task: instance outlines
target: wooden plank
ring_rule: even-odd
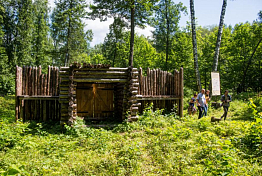
[[[156,95],[159,95],[159,76],[158,78],[159,74],[159,69],[156,69]]]
[[[15,93],[15,106],[16,104],[15,111],[15,116],[17,121],[19,118],[19,114],[20,102],[18,98],[19,94],[20,96],[22,92],[21,87],[21,80],[20,82],[22,74],[20,70],[20,67],[16,66],[16,75],[15,88],[16,86]]]
[[[29,70],[29,76],[28,74],[29,80],[29,90],[28,95],[32,95],[32,68],[30,65]]]
[[[27,67],[23,66],[23,71],[22,84],[22,95],[26,95],[26,87],[25,89],[26,85],[26,68]]]
[[[32,85],[32,94],[30,95],[35,95],[34,92],[35,94],[34,90],[35,92],[35,67],[32,67],[32,71],[31,75],[32,79],[31,78],[32,83],[31,81]]]
[[[151,85],[150,82],[151,84],[150,77],[150,68],[148,68],[147,71],[147,76],[148,90],[148,95],[151,95],[150,89]]]
[[[41,84],[41,66],[39,66],[37,72],[37,80],[38,78],[37,83],[37,95],[41,95],[41,86],[40,88]]]
[[[180,73],[179,72],[177,73],[178,81],[177,80],[178,87],[178,95],[180,95]]]
[[[89,78],[91,79],[87,78],[89,79],[85,78],[81,78],[83,79],[73,79],[74,82],[90,82],[105,83],[112,83],[123,82],[127,82],[127,79],[95,79]]]
[[[127,79],[127,75],[74,75],[74,79],[83,79],[81,78],[88,79],[88,78],[95,79],[105,78],[108,79]],[[66,80],[68,78],[62,78],[62,80]]]
[[[56,94],[54,95],[59,95],[59,70],[57,66],[56,68]],[[58,107],[59,109],[59,106]],[[58,118],[59,118],[59,117],[58,116]]]
[[[51,72],[50,68],[51,70],[50,66],[48,66],[47,79],[46,91],[46,95],[49,95],[50,87],[50,70]]]
[[[59,99],[59,96],[41,96],[37,95],[35,96],[21,95],[23,96],[19,96],[17,97],[21,100],[38,100],[42,99],[43,100],[54,100]]]
[[[183,78],[183,69],[181,66],[180,71],[180,86],[181,90],[179,91],[181,91],[181,95],[179,96],[181,96],[180,103],[180,117],[183,117],[183,110],[184,106],[183,101],[184,93],[183,89],[184,85]]]
[[[140,82],[139,89],[139,94],[143,94],[143,80],[142,69],[140,66],[139,73],[139,84]]]
[[[154,68],[154,95],[157,95],[157,77],[156,74],[157,76],[156,71]]]
[[[44,95],[44,92],[43,94],[44,90],[44,77],[42,73],[40,76],[40,94],[38,95]]]
[[[118,71],[102,70],[84,70],[86,71],[80,70],[82,71],[77,71],[75,74],[75,76],[86,75],[113,75],[126,76],[128,75],[127,71]]]
[[[45,73],[44,78],[44,84],[43,82],[44,87],[43,91],[43,95],[48,95],[47,92],[47,75]]]
[[[126,71],[129,69],[127,68],[122,68],[114,67],[111,67],[107,68],[74,68],[75,71],[87,71],[85,70],[89,71],[87,70],[93,71],[97,71],[95,70],[101,71],[99,70],[104,71]],[[68,66],[67,68],[65,67],[60,67],[60,70],[65,71],[69,70]],[[138,71],[136,70],[138,69],[134,68],[133,67],[134,71]]]
[[[50,66],[50,74],[49,87],[49,95],[51,96],[53,93],[53,66]]]
[[[26,71],[25,78],[25,94],[23,95],[29,95],[28,91],[29,93],[28,88],[29,75],[28,77],[29,72],[29,68],[27,65],[26,67],[25,70],[26,68],[25,73]]]
[[[159,70],[159,95],[162,95],[162,72],[163,71]]]
[[[37,95],[37,86],[38,78],[37,80],[38,76],[37,78],[37,72],[38,68],[36,67],[35,66],[34,73],[34,95]]]
[[[43,103],[43,121],[47,121],[47,100],[44,100]]]

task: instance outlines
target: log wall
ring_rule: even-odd
[[[148,104],[153,103],[155,108],[171,110],[175,107],[179,116],[183,116],[183,67],[179,71],[175,70],[173,74],[157,69],[150,70],[148,67],[146,76],[143,76],[143,70],[131,67],[127,68],[116,68],[101,64],[96,65],[75,63],[69,67],[62,67],[60,68],[49,66],[47,74],[42,73],[41,67],[16,67],[16,119],[44,121],[51,120],[58,120],[62,124],[71,124],[75,119],[77,115],[77,86],[84,83],[100,85],[103,84],[111,84],[110,88],[114,95],[113,101],[114,107],[113,118],[123,120],[128,118],[128,121],[134,121],[138,119],[138,113],[141,113]],[[106,111],[100,110],[104,113]]]
[[[165,109],[169,111],[171,111],[174,107],[177,112],[179,116],[183,116],[183,68],[180,69],[180,71],[174,70],[173,74],[166,71],[163,71],[159,69],[155,69],[151,70],[150,68],[147,69],[146,76],[143,76],[143,72],[141,66],[137,74],[139,74],[138,79],[139,84],[138,89],[138,94],[142,96],[137,98],[140,100],[141,104],[140,112],[142,112],[145,107],[152,103],[154,104],[154,109]]]
[[[56,67],[49,66],[47,74],[43,74],[41,66],[37,67],[33,67],[23,66],[23,68],[17,66],[16,69],[16,119],[23,119],[23,121],[31,120],[42,121],[49,121],[47,120],[60,121],[60,105],[58,101],[59,87],[59,69]]]

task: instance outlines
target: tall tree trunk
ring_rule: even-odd
[[[168,63],[169,51],[169,39],[170,27],[169,20],[168,16],[169,18],[168,9],[168,4],[167,0],[165,1],[166,15],[167,25],[167,29],[166,44],[166,61],[165,70],[169,69],[168,68],[167,61]]]
[[[71,13],[69,13],[69,19],[67,33],[67,45],[66,52],[65,63],[65,67],[67,62],[69,65],[70,61],[70,49],[69,47],[71,46],[69,46],[71,42],[70,40],[71,36],[70,37],[71,33]],[[72,2],[72,0],[70,2],[70,9],[74,8],[73,7]]]
[[[244,90],[245,92],[246,77],[250,64],[251,66],[252,59],[258,47],[262,40],[262,37],[257,44],[251,56],[248,61],[246,68],[244,71],[242,82],[242,90]]]
[[[213,72],[217,71],[218,64],[219,52],[221,43],[222,31],[223,33],[224,18],[227,4],[227,0],[223,0],[222,10],[221,13],[219,27],[217,38],[215,52],[213,63],[212,71],[215,71]]]
[[[131,28],[130,43],[130,49],[129,62],[129,66],[133,67],[133,58],[134,44],[135,26],[134,21],[135,21],[134,17],[135,13],[135,5],[134,0],[132,0],[132,4],[130,5],[132,5],[130,11],[131,9]]]
[[[112,68],[113,67],[114,67],[115,60],[116,56],[117,46],[117,41],[115,41],[114,51],[113,62]]]
[[[192,0],[190,0],[190,5],[191,19],[192,35],[193,50],[194,60],[195,76],[196,76],[197,84],[199,90],[200,92],[202,88],[201,87],[201,83],[199,69],[198,64],[197,47],[196,31],[195,26],[195,16],[194,5],[194,1]]]

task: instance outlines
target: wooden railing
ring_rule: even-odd
[[[161,69],[156,69],[150,70],[148,67],[146,76],[143,76],[142,72],[143,72],[141,67],[139,70],[139,85],[138,94],[143,95],[139,98],[142,102],[142,106],[141,111],[145,108],[146,104],[149,104],[153,102],[154,106],[154,108],[166,108],[170,110],[173,109],[174,105],[178,107],[178,112],[180,116],[183,116],[183,68],[180,69],[180,71],[174,70],[173,74],[169,72],[160,70]]]
[[[29,120],[37,120],[41,121],[54,120],[60,120],[60,106],[58,101],[59,97],[59,69],[56,67],[49,66],[47,74],[43,74],[41,66],[37,67],[24,67],[22,68],[17,66],[16,69],[16,119],[22,118],[24,121]]]

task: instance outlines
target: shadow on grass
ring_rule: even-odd
[[[238,113],[233,114],[232,118],[230,119],[237,121],[247,121],[252,122],[250,121],[254,121],[256,120],[252,118],[252,113],[249,112],[248,109],[247,109],[243,110],[243,111],[244,112]]]
[[[66,129],[60,125],[61,124],[57,121],[39,122],[33,121],[28,122],[30,123],[27,127],[25,134],[38,135],[45,134],[43,133],[54,134],[61,134],[66,133]]]
[[[39,122],[33,121],[28,122],[30,123],[25,131],[24,135],[30,134],[32,135],[36,135],[55,134],[71,134],[65,126],[60,125],[60,123],[61,122],[57,121]],[[122,121],[114,121],[110,120],[100,121],[96,121],[86,120],[88,121],[82,120],[78,121],[77,119],[76,124],[73,125],[77,128],[81,127],[86,128],[100,129],[99,128],[106,130],[112,130],[120,124],[125,123]]]

